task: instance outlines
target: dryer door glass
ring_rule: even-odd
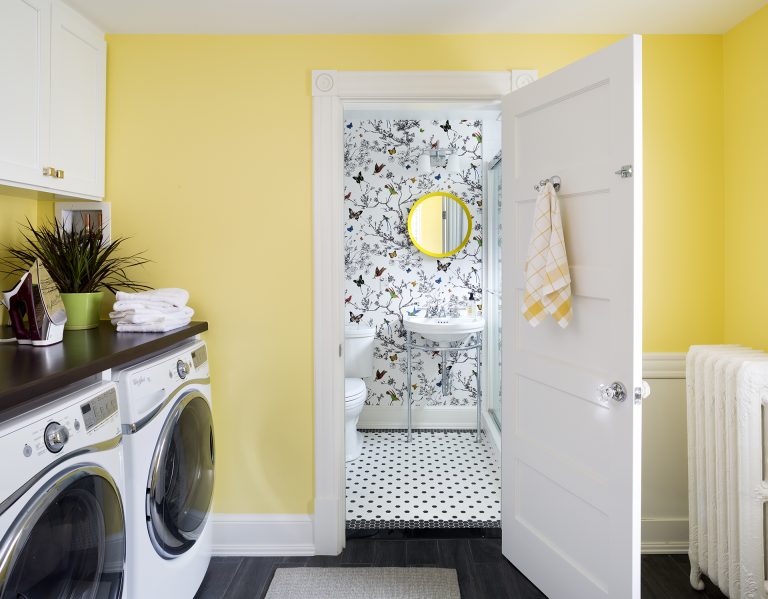
[[[204,528],[212,501],[214,476],[214,444],[212,416],[208,401],[196,390],[181,397],[167,419],[160,436],[152,462],[148,487],[148,527],[150,536],[156,549],[161,556],[169,559],[184,553],[196,542]]]
[[[26,599],[39,598],[69,599],[94,598],[116,599],[121,596],[125,561],[125,527],[122,503],[114,481],[106,471],[96,466],[83,466],[64,471],[44,486],[25,507],[11,527],[0,547],[0,598]]]

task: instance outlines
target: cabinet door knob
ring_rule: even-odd
[[[47,176],[56,177],[56,169],[53,167],[43,167],[43,176]]]
[[[55,172],[55,177],[59,179],[63,179],[64,177],[64,171],[59,169],[58,168]]]

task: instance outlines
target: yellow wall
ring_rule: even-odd
[[[725,215],[725,341],[768,349],[768,196],[765,179],[768,174],[768,7],[765,7],[724,35]]]
[[[190,290],[198,318],[209,320],[219,458],[216,509],[224,512],[301,513],[312,512],[313,468],[312,382],[311,103],[309,73],[311,69],[494,70],[538,68],[541,76],[607,45],[620,36],[466,35],[458,36],[109,36],[107,143],[107,200],[112,202],[115,234],[132,235],[131,249],[145,248],[154,262],[141,277],[157,286],[184,286]],[[682,351],[691,343],[720,342],[723,328],[722,36],[645,36],[644,47],[646,253],[645,276],[645,351]],[[0,243],[12,238],[16,222],[36,218],[36,194],[0,188]],[[747,78],[749,85],[765,84],[755,65]],[[725,55],[734,55],[737,35],[728,34]],[[41,203],[41,218],[50,215],[50,206]],[[755,161],[765,154],[750,152]]]
[[[37,224],[38,198],[44,195],[37,192],[9,187],[0,185],[0,246],[7,245],[11,246],[19,240],[19,225],[25,225],[28,221],[33,224]],[[0,291],[9,289],[16,281],[13,277],[7,277],[0,273]]]
[[[188,287],[198,317],[209,321],[220,464],[216,510],[225,512],[302,513],[312,512],[313,479],[312,364],[311,96],[310,69],[494,70],[538,68],[542,76],[615,41],[618,36],[225,36],[115,36],[108,37],[107,199],[112,202],[115,232],[133,236],[154,261],[146,273],[152,284]],[[721,38],[717,36],[665,37],[645,37],[646,289],[646,351],[680,351],[692,342],[718,342],[722,334],[721,137]]]

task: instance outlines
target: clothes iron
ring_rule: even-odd
[[[23,345],[46,346],[60,342],[63,337],[64,325],[67,319],[66,311],[58,290],[46,269],[36,260],[28,272],[24,274],[18,284],[11,290],[3,293],[3,303],[8,310],[13,331],[18,343]]]

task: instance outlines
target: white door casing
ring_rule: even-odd
[[[512,93],[502,101],[504,234],[503,285],[502,546],[504,555],[551,599],[640,598],[640,446],[641,408],[633,402],[633,389],[642,384],[642,185],[641,38],[634,35]],[[525,287],[524,270],[536,195],[534,184],[555,174],[561,178],[560,200],[573,290],[573,321],[563,330],[551,318],[533,329],[520,312]],[[628,391],[626,401],[602,400],[599,386],[621,381]],[[631,164],[634,176],[623,178],[614,172]]]

